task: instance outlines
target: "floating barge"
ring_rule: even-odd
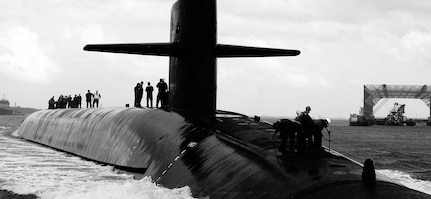
[[[364,115],[356,114],[350,114],[349,121],[349,125],[352,126],[370,126],[376,124],[376,120],[373,118],[371,118],[367,119]]]

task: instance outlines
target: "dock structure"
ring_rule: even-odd
[[[396,98],[417,99],[421,100],[426,104],[430,110],[430,114],[427,125],[431,125],[431,85],[396,85],[378,84],[380,85],[374,84],[370,84],[368,85],[364,85],[364,99],[363,114],[365,118],[373,118],[373,108],[381,99],[386,98]]]

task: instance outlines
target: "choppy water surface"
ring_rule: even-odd
[[[379,172],[388,176],[406,186],[423,192],[431,195],[431,126],[422,125],[412,126],[382,126],[378,125],[370,126],[348,126],[347,120],[343,125],[339,125],[330,127],[331,135],[331,147],[337,151],[362,163],[369,158],[373,159],[376,168]],[[324,129],[323,133],[326,138],[329,139],[328,133]],[[329,144],[328,140],[325,140],[324,143],[327,147]]]
[[[331,128],[332,147],[338,151],[361,162],[368,158],[372,158],[377,168],[399,170],[413,175],[423,180],[431,181],[431,126],[419,125],[417,126],[375,126],[361,127],[339,126],[335,126]],[[328,138],[326,131],[324,135]],[[326,140],[326,145],[329,145]]]
[[[0,126],[0,189],[7,190],[20,194],[34,194],[41,198],[51,199],[52,198],[86,198],[90,199],[103,198],[192,198],[191,193],[188,187],[176,189],[167,189],[156,185],[148,177],[141,180],[134,180],[131,175],[124,174],[120,174],[109,166],[102,166],[92,162],[73,156],[17,138],[11,135],[11,131],[13,127]]]
[[[19,194],[34,194],[43,199],[62,198],[81,198],[85,199],[110,198],[192,198],[188,187],[176,189],[168,189],[158,186],[150,179],[134,180],[131,175],[121,174],[109,166],[104,166],[33,143],[15,137],[11,135],[19,126],[23,118],[17,118],[0,116],[0,189],[12,191]],[[346,124],[331,126],[331,148],[363,163],[365,159],[373,158],[377,171],[409,187],[431,195],[431,127],[426,126],[404,127],[379,126],[361,127],[351,127]],[[324,130],[324,137],[329,138],[328,134]],[[329,146],[328,141],[324,141],[325,146]]]

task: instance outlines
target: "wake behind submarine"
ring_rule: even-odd
[[[169,80],[170,86],[169,109],[121,108],[42,110],[29,115],[18,130],[19,136],[27,140],[38,143],[94,161],[119,167],[125,170],[131,170],[144,176],[150,176],[156,182],[168,188],[189,186],[194,197],[227,198],[403,198],[431,198],[431,196],[400,185],[368,168],[334,151],[326,148],[320,153],[304,155],[284,155],[276,149],[281,143],[273,137],[274,129],[272,125],[240,114],[226,111],[216,110],[216,59],[220,57],[254,57],[277,56],[295,56],[301,53],[296,50],[287,50],[216,44],[216,0],[179,0],[172,6],[170,43],[86,45],[83,50],[121,53],[166,56],[170,56]]]

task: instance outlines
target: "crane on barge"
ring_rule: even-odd
[[[393,107],[385,119],[385,125],[401,126],[405,125],[409,126],[413,126],[416,125],[416,122],[411,119],[407,119],[407,117],[403,115],[405,112],[405,104],[400,104],[397,102],[395,102]]]
[[[364,92],[363,106],[358,114],[350,114],[349,122],[350,126],[368,126],[376,124],[378,125],[391,124],[391,122],[386,122],[386,118],[379,119],[374,117],[374,112],[378,110],[389,99],[397,98],[416,99],[422,100],[426,104],[430,110],[430,117],[422,121],[427,122],[427,125],[431,126],[431,89],[431,85],[398,85],[376,84],[369,84],[363,86]],[[415,125],[415,121],[406,119],[405,122],[399,123],[402,125]],[[381,100],[384,100],[377,107],[373,107]],[[395,117],[392,113],[389,114],[392,116],[390,118],[391,120],[393,115]],[[394,112],[396,113],[398,109]]]

